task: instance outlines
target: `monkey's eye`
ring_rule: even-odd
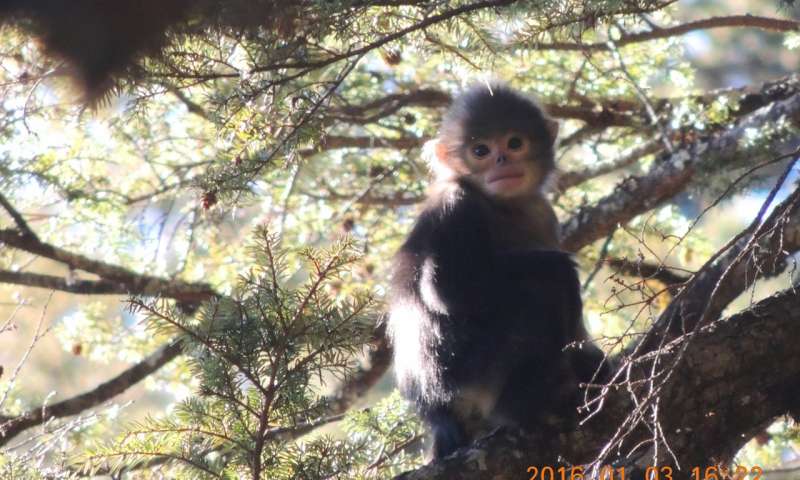
[[[507,143],[508,148],[512,150],[517,150],[523,147],[523,140],[520,138],[515,136],[510,138],[509,139]]]
[[[483,144],[477,144],[472,147],[472,152],[475,156],[480,158],[485,156],[489,154],[490,153],[490,149],[487,145]]]

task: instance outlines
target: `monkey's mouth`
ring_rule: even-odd
[[[497,173],[488,177],[487,181],[489,184],[502,181],[516,179],[522,179],[524,176],[524,172],[514,170],[509,171]]]

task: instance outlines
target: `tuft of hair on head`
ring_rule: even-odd
[[[490,84],[478,83],[471,86],[455,99],[443,120],[442,133],[447,136],[454,128],[460,128],[460,132],[455,132],[462,141],[481,135],[487,136],[512,130],[517,130],[545,143],[554,144],[558,124],[549,117],[537,101],[501,82],[494,82]]]

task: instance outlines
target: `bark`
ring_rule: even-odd
[[[674,372],[663,388],[660,398],[658,421],[670,447],[685,472],[696,466],[704,468],[718,461],[726,461],[755,433],[776,417],[796,407],[800,375],[800,288],[782,292],[757,303],[749,309],[702,329],[694,335],[681,337],[668,345],[660,352],[659,361],[666,365],[676,361]],[[604,411],[579,429],[559,433],[541,432],[525,435],[501,431],[479,441],[471,448],[460,450],[450,457],[396,477],[405,480],[476,480],[490,478],[529,478],[528,466],[559,466],[591,461],[602,446],[602,439],[609,438],[633,407],[626,391],[610,392]],[[643,456],[614,459],[626,469],[627,478],[641,478],[632,475],[653,462],[653,449],[645,448]],[[628,446],[647,440],[645,435],[638,430],[625,441]],[[657,464],[675,466],[662,445]]]

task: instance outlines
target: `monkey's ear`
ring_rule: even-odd
[[[430,169],[437,179],[450,179],[457,175],[469,173],[465,164],[448,148],[447,144],[439,139],[427,141],[423,148],[423,156],[426,160]]]
[[[559,128],[559,124],[557,121],[547,118],[545,120],[545,127],[547,130],[550,137],[551,142],[555,143],[558,133]]]
[[[449,157],[447,148],[445,144],[439,140],[435,140],[434,147],[434,152],[435,156],[438,161],[443,163],[447,163]]]

